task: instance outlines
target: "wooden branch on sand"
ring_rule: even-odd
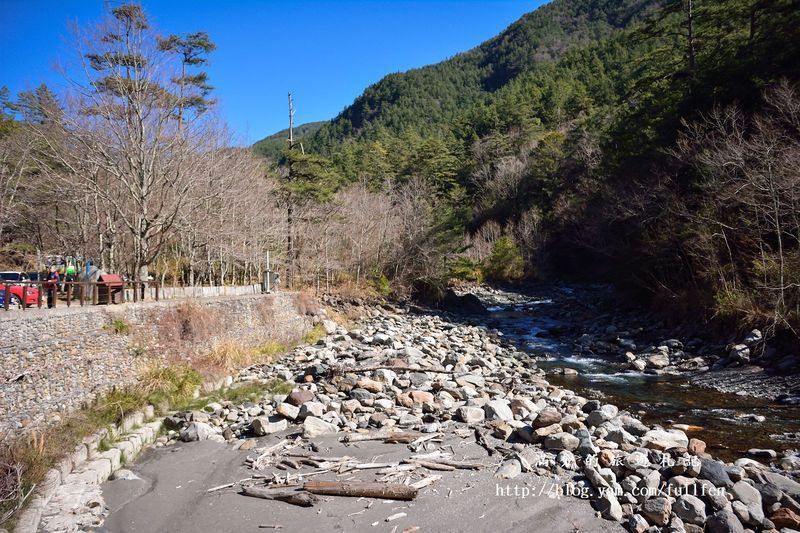
[[[313,494],[307,491],[285,490],[275,490],[259,487],[244,487],[241,493],[247,496],[255,497],[268,500],[274,500],[281,501],[295,505],[305,507],[310,507],[318,502],[318,498]]]
[[[392,370],[398,372],[402,372],[406,371],[413,372],[425,372],[447,374],[453,375],[456,371],[452,370],[423,368],[414,369],[406,367],[402,367],[386,365],[376,365],[367,367],[355,368],[337,369],[337,372],[346,373],[357,373],[372,372],[376,370]]]
[[[417,496],[418,489],[402,484],[353,481],[308,481],[303,485],[303,489],[308,492],[314,494],[340,496],[375,498],[397,500],[412,500]]]
[[[401,430],[391,429],[383,429],[375,431],[371,431],[367,433],[350,433],[342,437],[340,441],[344,443],[362,442],[365,441],[382,440],[388,443],[410,443],[419,438],[423,434],[416,432],[405,432]]]

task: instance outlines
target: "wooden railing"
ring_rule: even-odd
[[[24,281],[22,282],[0,282],[0,288],[4,288],[4,297],[2,303],[3,309],[7,311],[11,308],[12,297],[19,299],[20,307],[24,310],[30,307],[40,308],[47,303],[48,291],[54,291],[52,299],[53,308],[57,306],[60,298],[69,307],[76,302],[80,307],[88,304],[95,305],[106,305],[118,303],[124,303],[129,300],[134,302],[145,301],[148,289],[153,289],[152,294],[154,300],[158,302],[160,285],[154,281],[139,281],[85,282],[73,281],[51,284],[45,281]],[[31,288],[36,289],[35,302],[27,301],[33,298],[27,293]],[[20,287],[21,291],[12,292],[13,287]],[[129,289],[133,294],[128,297]]]

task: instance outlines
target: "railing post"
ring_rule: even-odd
[[[121,303],[125,303],[126,301],[126,282],[123,281],[122,283],[121,298]]]
[[[10,294],[10,288],[8,284],[5,284],[4,293],[4,300],[3,305],[5,310],[8,311],[9,309],[11,292]]]
[[[107,305],[111,305],[113,304],[112,297],[112,293],[111,284],[110,282],[106,284],[107,290]]]
[[[138,302],[138,283],[134,281],[132,284],[133,294],[133,299],[134,303]]]
[[[82,307],[84,306],[85,294],[85,283],[81,282],[79,286],[79,296],[80,306]]]
[[[42,299],[43,285],[39,282],[37,289],[37,307],[40,308],[42,307]]]
[[[159,294],[160,284],[159,282],[155,282],[155,300],[158,301],[159,301]]]
[[[21,286],[21,304],[24,312],[27,308],[27,304],[26,300],[27,296],[27,286],[23,283],[19,286]]]
[[[66,287],[67,307],[71,307],[72,291],[72,286],[71,282],[65,282]]]

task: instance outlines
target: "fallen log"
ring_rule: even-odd
[[[397,500],[411,500],[416,497],[418,490],[412,487],[405,485],[393,483],[384,483],[353,481],[308,481],[303,485],[303,489],[308,492],[314,494],[339,496],[375,498]]]
[[[318,498],[313,494],[307,491],[279,490],[275,490],[259,487],[244,487],[241,493],[248,496],[269,500],[281,501],[295,505],[305,507],[310,507],[318,502]]]

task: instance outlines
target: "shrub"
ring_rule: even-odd
[[[111,328],[116,334],[127,335],[130,330],[130,325],[125,322],[124,320],[120,319],[114,319],[111,324]]]
[[[313,296],[305,292],[299,292],[294,299],[295,306],[299,314],[311,316],[316,315],[319,311],[319,304]]]
[[[491,253],[484,261],[483,270],[486,278],[495,281],[508,282],[518,280],[524,275],[524,261],[514,241],[510,236],[504,235],[495,241]]]
[[[371,280],[373,286],[378,293],[383,296],[388,296],[391,292],[391,288],[389,280],[384,273],[376,270],[372,273]]]
[[[196,371],[188,367],[151,367],[144,372],[140,379],[140,386],[146,395],[149,402],[154,405],[168,404],[174,406],[181,406],[187,403],[193,396],[196,389],[202,382],[202,376]]]
[[[320,324],[316,324],[310,331],[306,333],[302,339],[304,343],[309,344],[316,344],[318,341],[326,336],[325,328]]]
[[[483,273],[479,264],[469,259],[470,258],[461,257],[455,261],[451,268],[450,277],[454,279],[479,283],[483,281]]]

